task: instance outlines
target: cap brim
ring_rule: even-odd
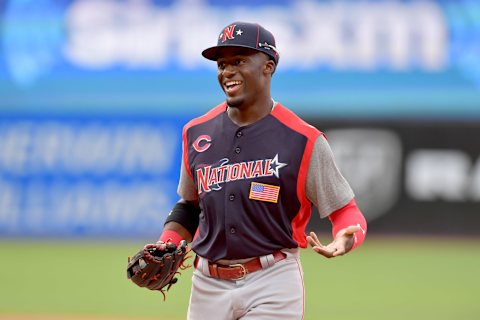
[[[221,48],[228,47],[241,47],[249,49],[255,51],[264,53],[268,55],[268,54],[263,51],[259,49],[253,48],[249,46],[245,45],[236,45],[230,44],[228,45],[214,46],[206,49],[202,51],[202,56],[206,58],[213,61],[217,61],[219,57],[219,52]]]

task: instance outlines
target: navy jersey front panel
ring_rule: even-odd
[[[292,222],[300,208],[300,201],[297,194],[297,180],[308,138],[288,127],[270,114],[264,118],[248,126],[240,127],[232,122],[224,110],[204,121],[196,123],[187,129],[185,138],[188,155],[188,163],[198,194],[201,210],[199,232],[192,246],[196,253],[213,261],[220,259],[238,259],[268,254],[278,249],[298,247],[292,236]],[[259,193],[251,192],[258,189]]]

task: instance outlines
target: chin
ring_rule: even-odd
[[[244,99],[236,97],[228,97],[227,96],[226,101],[229,107],[234,108],[239,108],[243,105],[244,101]]]

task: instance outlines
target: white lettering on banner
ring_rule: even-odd
[[[53,217],[57,224],[75,232],[85,232],[97,234],[103,231],[113,233],[121,231],[128,232],[145,232],[158,230],[162,226],[156,225],[151,226],[152,221],[162,221],[171,208],[171,201],[164,191],[165,186],[146,183],[136,183],[128,186],[117,184],[111,182],[100,187],[84,182],[64,190],[54,190],[59,194],[58,201],[52,209]],[[174,185],[167,188],[175,189]]]
[[[425,201],[463,201],[474,200],[479,201],[480,179],[480,158],[474,168],[472,162],[468,154],[459,150],[423,150],[413,151],[406,160],[406,190],[410,197],[416,200]]]
[[[73,184],[58,182],[53,183],[41,182],[34,182],[28,185],[22,195],[24,206],[20,200],[20,194],[13,185],[0,181],[0,186],[3,190],[0,194],[0,232],[8,234],[93,234],[97,235],[123,233],[127,234],[140,233],[156,233],[162,226],[151,222],[164,220],[172,205],[170,197],[166,195],[165,190],[175,189],[174,183],[167,182],[162,184],[142,182],[132,183],[128,185],[111,182],[101,185],[97,185],[86,181]]]
[[[17,232],[20,221],[20,198],[18,189],[13,185],[0,180],[0,233],[7,230],[11,232]]]
[[[74,2],[67,17],[68,30],[70,34],[65,49],[71,60],[84,67],[99,68],[115,65],[120,62],[128,67],[143,66],[147,65],[153,67],[163,65],[166,61],[169,51],[169,34],[172,21],[168,18],[168,13],[149,5],[147,1],[131,1],[121,2],[110,0],[88,0]]]
[[[150,221],[161,221],[168,212],[176,195],[176,179],[172,174],[180,147],[179,129],[170,123],[103,121],[43,121],[13,120],[1,122],[0,130],[0,234],[94,234],[98,235],[122,232],[126,234],[152,232],[157,232],[160,226],[150,225]]]
[[[102,69],[119,65],[135,68],[164,68],[170,66],[172,61],[179,63],[181,68],[192,69],[204,66],[216,67],[201,57],[200,52],[208,46],[215,44],[215,37],[220,29],[230,22],[231,17],[238,17],[246,21],[259,21],[276,35],[279,45],[282,69],[297,68],[309,69],[324,66],[336,69],[370,70],[384,68],[398,70],[422,69],[427,70],[442,70],[446,65],[449,48],[446,22],[438,3],[431,1],[315,1],[311,0],[293,1],[289,6],[261,6],[253,8],[242,6],[223,8],[210,6],[202,1],[180,0],[169,6],[156,6],[146,1],[83,0],[73,2],[67,14],[68,38],[65,48],[66,55],[73,63],[86,68]]]
[[[127,124],[117,123],[109,124],[93,123],[43,122],[39,123],[26,121],[8,123],[0,128],[0,171],[19,176],[25,176],[35,174],[66,172],[73,175],[82,174],[102,175],[114,172],[121,175],[128,175],[136,173],[159,174],[169,172],[172,168],[174,159],[180,139],[177,129],[169,125],[157,125],[142,123]]]
[[[30,134],[31,123],[22,122],[15,125],[16,126],[9,127],[3,126],[3,130],[0,130],[0,168],[13,174],[20,174],[26,171],[29,156],[27,151],[28,151],[31,139],[31,132]]]

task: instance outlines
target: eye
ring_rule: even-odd
[[[240,65],[240,64],[244,63],[244,59],[239,59],[241,58],[237,59],[236,58],[235,63],[236,65]]]
[[[219,70],[223,70],[225,68],[225,64],[222,62],[221,62],[217,64]]]

